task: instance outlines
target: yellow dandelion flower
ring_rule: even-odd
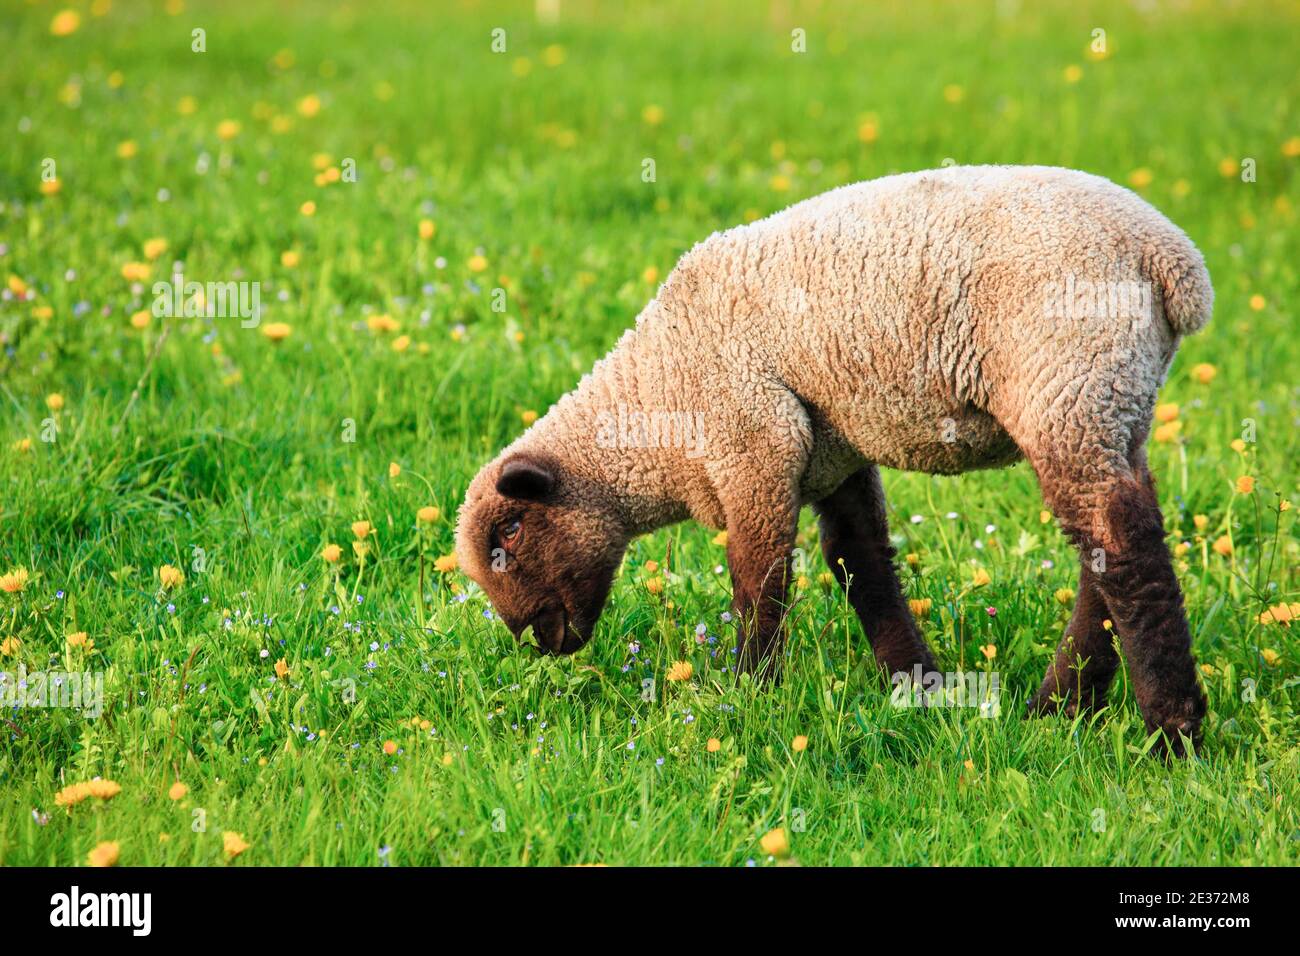
[[[152,316],[149,310],[140,310],[132,314],[129,321],[132,327],[138,330],[143,330],[151,323]]]
[[[87,861],[89,866],[101,868],[111,867],[117,864],[120,854],[120,848],[118,843],[114,841],[104,841],[97,844],[88,854]]]
[[[282,322],[274,322],[265,324],[261,327],[262,335],[272,342],[280,342],[287,338],[292,332],[292,328],[288,323]]]
[[[664,585],[663,579],[659,577],[653,577],[646,580],[644,584],[647,591],[652,594],[658,594],[662,593]]]
[[[960,103],[964,98],[965,93],[964,88],[957,84],[947,84],[943,90],[943,97],[947,103],[954,104]]]
[[[438,507],[434,506],[423,506],[417,512],[417,518],[420,522],[427,523],[431,523],[437,521],[440,516],[440,511]]]
[[[1276,651],[1270,648],[1261,650],[1261,655],[1268,666],[1276,666],[1281,660],[1281,655]]]
[[[455,571],[458,567],[458,560],[455,552],[436,558],[434,564],[436,570],[442,573],[449,573]]]
[[[81,24],[80,14],[76,10],[67,9],[57,12],[50,24],[50,32],[53,36],[62,37],[70,35],[78,30]]]
[[[1194,380],[1201,384],[1208,384],[1214,379],[1217,374],[1217,370],[1214,365],[1207,363],[1200,363],[1193,367],[1191,371],[1191,375]]]
[[[69,647],[74,647],[83,648],[87,651],[94,650],[94,642],[85,631],[77,631],[66,636],[66,642]]]
[[[168,797],[174,801],[179,801],[185,797],[189,792],[189,788],[182,782],[178,780],[172,784],[168,791]]]
[[[421,220],[418,225],[418,234],[421,239],[426,241],[432,239],[436,232],[436,225],[434,221],[426,218]]]
[[[405,334],[397,337],[392,341],[391,346],[392,350],[399,352],[404,352],[410,347],[412,340],[410,336]]]
[[[692,677],[694,672],[692,664],[688,661],[675,661],[669,667],[666,674],[666,679],[671,682],[682,682],[687,681]]]
[[[1155,417],[1157,421],[1164,423],[1173,421],[1178,418],[1180,411],[1180,406],[1176,403],[1163,403],[1157,405],[1155,409]]]
[[[219,139],[226,141],[232,140],[238,136],[242,129],[241,125],[237,120],[231,119],[225,119],[218,123],[216,129],[216,133]]]
[[[1224,157],[1218,164],[1218,170],[1221,176],[1225,178],[1230,178],[1236,176],[1240,169],[1238,160],[1233,157]]]
[[[396,754],[398,748],[396,743],[391,740],[383,742],[382,749],[384,754],[391,756]]]
[[[1137,189],[1143,189],[1150,185],[1154,178],[1151,169],[1144,167],[1139,167],[1130,172],[1128,179],[1129,184]]]
[[[1265,309],[1267,305],[1267,299],[1262,295],[1257,293],[1250,296],[1248,303],[1250,308],[1254,311],[1261,311]]]
[[[985,568],[980,567],[976,569],[973,575],[972,582],[975,587],[980,587],[985,586],[991,583],[991,577]]]
[[[369,521],[363,520],[359,520],[351,524],[351,531],[357,539],[364,539],[373,531],[373,527]]]
[[[655,284],[659,278],[659,271],[656,266],[651,265],[646,267],[643,271],[642,276],[644,282],[649,285]]]
[[[467,259],[467,266],[471,272],[477,273],[486,270],[488,266],[488,261],[482,254],[476,254]]]
[[[1230,444],[1230,448],[1239,454],[1243,454],[1246,450],[1246,444],[1243,439],[1238,438],[1233,440]]]
[[[564,47],[557,44],[551,44],[542,51],[541,59],[544,64],[549,67],[557,67],[565,62],[567,55]]]
[[[1208,526],[1209,519],[1207,515],[1201,514],[1197,514],[1193,516],[1193,524],[1197,530],[1203,532]]]
[[[167,564],[160,566],[157,573],[162,587],[169,590],[178,587],[184,583],[185,577],[182,571],[177,567]]]
[[[315,94],[309,94],[299,100],[296,106],[297,112],[302,116],[306,118],[311,118],[317,115],[320,111],[322,103],[320,97]]]
[[[709,738],[706,744],[706,748],[707,752],[712,753],[719,751],[722,745],[720,740],[716,738]]]
[[[642,118],[645,123],[653,126],[661,124],[663,122],[665,115],[663,108],[654,104],[647,104],[642,111]]]
[[[1063,77],[1066,83],[1073,84],[1079,82],[1083,74],[1082,68],[1076,64],[1071,64],[1066,67],[1063,72]]]
[[[721,530],[712,539],[712,544],[722,547],[727,547],[728,541],[728,534],[726,530]]]
[[[0,576],[0,591],[8,593],[19,593],[25,588],[29,580],[29,573],[25,567],[18,567]]]
[[[295,250],[286,250],[281,253],[280,258],[281,265],[286,268],[295,268],[301,263],[301,256],[299,252]]]
[[[997,649],[996,645],[990,643],[979,647],[979,649],[984,657],[989,660],[994,660],[997,656]]]
[[[1255,480],[1254,476],[1244,475],[1237,478],[1235,484],[1235,489],[1237,493],[1247,495],[1253,492],[1255,484]]]
[[[57,412],[64,408],[65,402],[63,395],[59,393],[51,393],[46,396],[45,401],[48,409],[52,411]]]
[[[1055,591],[1054,596],[1057,602],[1063,605],[1069,605],[1075,600],[1075,593],[1072,589],[1066,588],[1061,588]]]
[[[9,636],[0,642],[0,654],[9,657],[16,656],[21,648],[22,642],[16,637]]]
[[[231,831],[227,831],[222,833],[223,851],[227,858],[232,860],[250,848],[250,844],[245,839],[243,834]]]
[[[341,546],[331,543],[325,546],[321,552],[321,556],[327,563],[335,563],[339,561],[341,556]]]
[[[151,268],[148,264],[139,262],[127,262],[121,267],[121,276],[128,281],[137,282],[145,282],[150,278],[151,272]]]
[[[526,426],[530,426],[538,419],[538,413],[534,410],[528,409],[521,412],[520,416],[522,423]]]
[[[760,838],[760,845],[764,853],[774,857],[781,858],[787,857],[790,852],[790,846],[787,834],[784,828],[774,828]]]
[[[1174,442],[1180,433],[1182,428],[1182,424],[1181,420],[1176,419],[1159,426],[1154,430],[1153,435],[1154,440],[1158,443],[1166,444]]]
[[[921,618],[928,616],[932,607],[932,599],[928,598],[921,598],[917,599],[909,599],[908,602],[909,607],[914,617]]]
[[[793,738],[791,746],[792,750],[797,753],[805,751],[808,745],[808,737],[805,735],[798,735]]]
[[[316,203],[310,199],[301,204],[300,209],[301,214],[306,217],[311,217],[315,215],[317,208]]]
[[[1226,534],[1216,539],[1212,546],[1213,550],[1218,554],[1225,557],[1230,556],[1233,552],[1233,546],[1231,540]]]

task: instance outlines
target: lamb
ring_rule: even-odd
[[[749,225],[714,234],[685,254],[630,329],[580,383],[480,472],[468,488],[457,528],[457,558],[517,638],[529,627],[543,652],[571,654],[590,639],[630,539],[686,518],[726,530],[740,669],[771,675],[781,652],[784,607],[799,509],[810,503],[819,518],[821,546],[886,674],[934,671],[934,660],[907,607],[892,561],[879,466],[947,475],[1029,460],[1047,505],[1081,553],[1074,613],[1029,712],[1072,714],[1102,705],[1120,661],[1104,621],[1113,621],[1144,722],[1174,754],[1197,739],[1206,707],[1144,447],[1157,395],[1181,339],[1209,321],[1214,295],[1202,256],[1185,234],[1137,195],[1093,174],[1050,167],[985,166],[901,174],[838,188]]]

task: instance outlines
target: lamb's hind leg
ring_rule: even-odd
[[[1114,634],[1103,626],[1109,614],[1093,568],[1097,558],[1083,553],[1076,601],[1071,618],[1040,688],[1029,702],[1030,715],[1054,714],[1060,709],[1071,716],[1104,706],[1107,692],[1117,670],[1119,659],[1114,644]]]
[[[1138,443],[1129,461],[1116,460],[1114,453],[1102,449],[1068,460],[1034,460],[1045,497],[1086,558],[1097,561],[1096,584],[1117,630],[1135,695],[1149,732],[1163,730],[1168,747],[1179,756],[1183,751],[1180,734],[1196,742],[1207,703],[1198,683],[1181,593],[1164,539],[1163,525],[1153,483]]]
[[[923,673],[935,670],[934,660],[907,607],[892,561],[894,550],[889,543],[884,496],[877,468],[869,464],[846,479],[835,492],[813,505],[819,519],[821,546],[828,565],[857,613],[880,666],[888,676],[901,672],[911,673],[919,663]]]

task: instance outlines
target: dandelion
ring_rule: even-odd
[[[442,573],[449,573],[455,571],[458,567],[458,560],[455,552],[436,558],[434,564],[436,570]]]
[[[51,179],[42,181],[39,188],[42,195],[52,196],[57,194],[61,191],[62,183],[57,177]]]
[[[1182,424],[1180,420],[1176,419],[1159,426],[1153,431],[1153,436],[1157,443],[1166,444],[1173,443],[1181,432]]]
[[[67,645],[71,648],[82,648],[87,652],[93,651],[94,647],[94,640],[88,636],[86,631],[78,631],[67,635],[66,640]]]
[[[1207,363],[1200,363],[1193,367],[1191,371],[1192,378],[1197,382],[1204,385],[1208,385],[1214,379],[1217,374],[1217,370],[1214,365]]]
[[[357,559],[364,559],[370,552],[370,546],[368,542],[361,540],[354,540],[352,543],[352,548]]]
[[[355,537],[360,540],[364,539],[372,532],[373,528],[370,522],[365,520],[359,520],[351,524],[351,530]]]
[[[135,282],[144,282],[148,280],[151,274],[151,267],[146,263],[132,261],[124,264],[121,268],[121,276],[128,281]]]
[[[567,55],[564,47],[557,44],[552,44],[544,48],[541,56],[542,62],[549,67],[557,67],[565,62]]]
[[[321,101],[318,95],[310,94],[297,101],[297,112],[302,116],[306,118],[311,118],[317,115],[321,108]]]
[[[396,462],[390,462],[388,468],[388,475],[390,479],[396,478],[400,475],[402,470],[400,465]]]
[[[1271,648],[1266,648],[1261,651],[1261,655],[1268,666],[1275,666],[1280,662],[1281,658],[1280,654]]]
[[[1052,520],[1052,516],[1049,510],[1040,510],[1039,515],[1040,524],[1047,524]]]
[[[241,131],[241,124],[236,120],[230,119],[226,119],[217,124],[216,131],[218,138],[224,141],[230,141],[237,137]]]
[[[33,447],[32,439],[29,437],[25,437],[14,442],[11,448],[20,453],[29,453]]]
[[[1235,452],[1239,454],[1244,454],[1246,450],[1246,444],[1243,439],[1238,438],[1233,440],[1230,444],[1230,448]]]
[[[81,22],[80,14],[74,10],[66,9],[57,13],[52,20],[50,26],[50,32],[53,36],[60,37],[68,36],[75,32],[79,29]]]
[[[986,586],[991,583],[991,577],[985,568],[980,567],[976,569],[973,575],[972,582],[973,586],[978,587]]]
[[[1185,542],[1178,542],[1174,548],[1174,556],[1180,558],[1185,556],[1190,551],[1190,545]]]
[[[341,549],[339,545],[331,543],[325,546],[321,552],[321,556],[327,563],[336,563],[340,560],[341,554]]]
[[[8,657],[16,656],[21,648],[22,642],[16,637],[9,636],[0,642],[0,655]]]
[[[789,855],[790,849],[788,837],[784,828],[774,828],[766,833],[760,840],[760,845],[764,853],[777,858],[783,858]]]
[[[1233,551],[1233,546],[1231,540],[1226,534],[1216,539],[1213,544],[1213,550],[1218,554],[1225,557],[1232,555]]]
[[[118,863],[120,852],[120,848],[118,843],[114,841],[103,841],[96,845],[88,854],[87,860],[90,867],[112,867]]]
[[[1130,185],[1137,189],[1143,189],[1150,185],[1154,178],[1151,169],[1144,167],[1140,167],[1135,169],[1129,174],[1128,181]]]
[[[859,141],[868,144],[876,142],[879,134],[879,122],[878,117],[874,114],[866,114],[860,118],[857,133]]]
[[[529,409],[520,413],[521,420],[525,426],[530,426],[538,419],[538,414],[535,410]]]
[[[1203,532],[1207,528],[1209,519],[1207,515],[1201,514],[1196,514],[1193,518],[1193,524],[1197,530]]]
[[[185,797],[189,792],[189,788],[182,782],[178,780],[172,784],[168,791],[168,797],[174,801],[179,801]]]
[[[307,200],[300,205],[300,214],[308,218],[314,216],[317,210],[317,206],[315,202],[311,200]]]
[[[25,567],[18,567],[0,576],[0,591],[13,594],[21,592],[27,585],[29,578],[29,573]]]
[[[182,571],[178,568],[172,565],[164,564],[157,571],[160,582],[164,589],[172,590],[184,583],[185,577]]]
[[[132,327],[138,330],[143,330],[150,324],[152,316],[148,310],[140,310],[132,314],[129,321]]]
[[[1218,170],[1221,176],[1225,178],[1231,178],[1236,176],[1239,168],[1238,160],[1233,157],[1224,157],[1218,164]]]
[[[281,265],[286,268],[295,268],[300,264],[301,256],[299,252],[295,250],[286,250],[281,253],[280,257]]]
[[[262,335],[272,342],[277,343],[282,341],[288,337],[292,332],[292,328],[288,323],[282,322],[273,322],[262,326]]]
[[[808,737],[805,735],[798,735],[793,738],[791,746],[792,750],[797,753],[805,751],[808,744]]]
[[[928,598],[920,598],[918,599],[909,599],[908,604],[913,616],[919,619],[928,616],[932,607],[932,599]]]
[[[1249,307],[1254,311],[1261,311],[1265,309],[1267,305],[1267,299],[1262,295],[1257,293],[1250,296],[1248,301]]]
[[[644,583],[646,590],[652,594],[659,594],[663,592],[664,583],[661,577],[656,576],[647,579]]]
[[[1260,614],[1258,619],[1261,624],[1277,623],[1289,626],[1292,621],[1300,620],[1300,603],[1289,604],[1281,603],[1269,608]]]
[[[641,114],[644,122],[648,125],[655,126],[661,124],[665,117],[665,112],[662,107],[655,104],[648,104],[643,109]]]
[[[1244,475],[1237,478],[1235,484],[1235,489],[1237,493],[1245,495],[1251,494],[1254,489],[1255,481],[1254,476]]]
[[[1170,422],[1178,418],[1180,411],[1180,406],[1176,403],[1162,403],[1156,405],[1155,412],[1155,416],[1156,420],[1163,423]]]
[[[467,266],[470,271],[476,273],[482,272],[488,268],[488,261],[482,254],[476,254],[467,259]]]
[[[243,834],[231,831],[222,832],[223,851],[228,860],[232,860],[250,848],[250,844],[245,839]]]
[[[167,251],[168,246],[168,242],[165,238],[159,237],[148,238],[143,244],[142,249],[145,258],[151,261],[157,260],[161,255]]]
[[[277,679],[284,680],[290,676],[291,670],[287,664],[286,660],[282,657],[274,664],[274,671]]]
[[[438,520],[440,516],[440,510],[435,506],[423,506],[417,512],[417,520],[424,523],[432,523]]]
[[[674,661],[668,669],[666,675],[666,679],[671,682],[682,682],[687,681],[692,677],[694,672],[693,665],[687,661]]]
[[[994,660],[997,656],[997,646],[992,643],[978,647],[983,655],[987,660]]]
[[[383,742],[382,749],[384,754],[390,756],[396,754],[398,748],[396,743],[391,740]]]
[[[427,241],[433,238],[436,232],[436,225],[434,221],[428,218],[420,220],[418,227],[418,234],[420,239]]]
[[[1066,606],[1070,605],[1075,600],[1075,593],[1072,589],[1066,588],[1061,588],[1056,590],[1054,596],[1057,602]]]
[[[1073,84],[1079,82],[1083,74],[1082,68],[1076,64],[1071,64],[1066,67],[1063,72],[1063,77],[1066,83]]]
[[[719,751],[722,745],[720,740],[716,738],[709,738],[706,745],[707,752],[712,753]]]
[[[136,156],[138,151],[138,144],[133,140],[127,140],[118,144],[116,150],[116,154],[119,158],[126,159],[130,159]]]
[[[366,321],[367,327],[373,332],[387,333],[395,331],[400,328],[400,324],[390,315],[386,313],[369,316]]]
[[[410,335],[401,335],[392,341],[391,348],[397,352],[403,352],[408,349],[412,341]]]

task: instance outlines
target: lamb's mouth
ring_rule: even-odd
[[[533,617],[530,623],[539,650],[543,653],[558,655],[570,654],[581,648],[586,642],[586,638],[578,633],[570,624],[570,619],[567,609],[561,604],[546,608]]]

